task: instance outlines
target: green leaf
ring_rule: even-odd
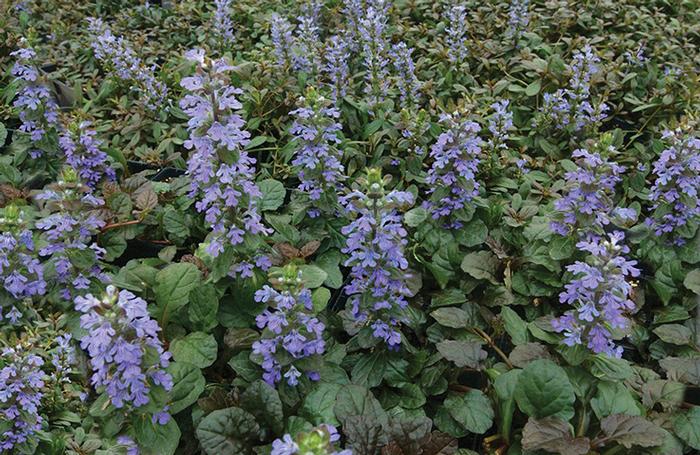
[[[497,257],[488,251],[479,251],[467,254],[464,258],[461,264],[461,269],[473,277],[479,279],[487,280],[497,285],[495,275],[500,263]]]
[[[351,375],[353,383],[371,388],[379,385],[383,380],[387,365],[387,361],[386,356],[383,351],[379,350],[371,354],[361,356],[352,369]]]
[[[452,328],[467,328],[471,326],[471,319],[466,311],[455,307],[446,307],[442,308],[439,308],[429,314],[441,325]]]
[[[284,415],[282,402],[277,391],[265,382],[258,380],[249,386],[241,396],[240,401],[240,406],[255,416],[258,423],[264,423],[271,429],[273,433],[278,434],[283,432],[283,427]]]
[[[374,396],[370,390],[362,386],[352,384],[341,387],[337,395],[334,407],[334,413],[337,419],[344,425],[347,419],[352,416],[362,416],[367,418],[376,419],[380,425],[386,425],[388,418],[380,403]]]
[[[503,321],[506,332],[510,335],[512,343],[516,345],[527,343],[529,339],[527,324],[515,311],[508,307],[502,307],[500,315],[500,319]]]
[[[316,425],[324,423],[335,425],[340,425],[335,416],[334,409],[338,393],[343,386],[337,383],[319,382],[314,388],[306,397],[302,406],[301,415],[307,417],[310,421]]]
[[[674,419],[673,425],[676,434],[691,447],[696,450],[700,450],[700,407],[696,406],[690,408],[687,413],[679,415]]]
[[[622,383],[616,382],[601,381],[598,384],[596,395],[591,399],[590,404],[594,412],[599,419],[615,414],[637,415],[641,415],[640,408],[631,393]]]
[[[313,309],[315,313],[319,313],[325,309],[330,299],[331,295],[330,291],[324,287],[320,287],[312,293],[312,299]]]
[[[538,94],[541,88],[541,81],[542,80],[538,79],[528,85],[525,89],[525,93],[529,98]]]
[[[563,260],[568,258],[572,256],[575,250],[575,240],[570,237],[555,237],[549,244],[549,254],[552,259],[557,260]]]
[[[690,290],[699,295],[700,295],[700,269],[694,269],[687,274],[683,282],[685,287]]]
[[[177,263],[169,265],[157,273],[156,278],[155,293],[157,305],[151,308],[154,308],[153,316],[161,320],[161,327],[164,328],[164,323],[174,312],[188,303],[190,291],[199,285],[201,273],[197,267],[191,263]]]
[[[692,340],[692,333],[690,329],[683,325],[677,324],[665,324],[654,329],[653,332],[664,342],[676,345],[688,345]]]
[[[494,414],[490,401],[480,390],[471,390],[466,393],[461,395],[452,395],[445,400],[444,405],[453,419],[460,424],[463,428],[472,433],[483,434],[492,426]]]
[[[0,124],[0,146],[3,146],[7,137],[7,130],[5,126],[1,121]]]
[[[188,307],[188,315],[191,323],[195,330],[199,330],[207,332],[215,328],[218,324],[217,315],[219,304],[219,299],[214,286],[210,284],[206,284],[195,288],[190,291],[189,297],[190,303]]]
[[[599,379],[612,381],[621,380],[625,380],[631,377],[634,373],[634,371],[627,361],[623,359],[614,358],[603,354],[596,354],[593,358],[591,369],[591,373]]]
[[[449,361],[455,363],[457,367],[468,367],[478,369],[481,367],[481,361],[485,360],[488,353],[481,348],[481,343],[461,341],[451,340],[445,340],[437,343],[436,347],[442,356]]]
[[[514,393],[515,398],[519,408],[527,415],[534,418],[557,417],[567,421],[574,415],[574,409],[575,395],[573,387],[563,369],[550,360],[543,359],[533,361],[525,367],[519,377]]]
[[[426,209],[422,207],[416,207],[406,212],[404,216],[404,220],[406,225],[410,227],[416,227],[423,223],[428,217],[428,213]]]
[[[333,289],[339,289],[343,284],[343,276],[339,266],[340,262],[342,258],[340,253],[336,250],[330,250],[317,257],[314,263],[328,274],[323,284]]]
[[[459,243],[467,247],[471,247],[483,244],[488,234],[488,229],[485,223],[479,219],[475,219],[464,225],[466,226],[455,233],[456,237]]]
[[[601,420],[601,429],[605,435],[605,441],[613,441],[629,449],[633,446],[651,447],[663,444],[665,437],[664,432],[656,425],[639,416],[632,416],[620,414],[615,414]],[[593,442],[594,445],[603,438],[599,438]]]
[[[173,381],[173,387],[170,393],[171,397],[170,412],[175,415],[188,407],[196,401],[205,388],[205,379],[200,369],[191,364],[183,362],[172,362],[168,368],[168,372],[171,374]]]
[[[149,415],[136,417],[134,425],[135,438],[139,448],[139,453],[146,455],[171,455],[175,453],[180,441],[181,432],[175,420],[171,419],[164,425],[152,422]]]
[[[258,439],[259,427],[253,415],[239,408],[232,407],[214,411],[201,420],[196,430],[197,437],[206,455],[247,455],[252,453],[250,446]]]
[[[320,287],[324,282],[328,276],[326,272],[322,269],[314,265],[300,265],[299,268],[302,274],[302,279],[306,287],[310,289],[314,289]]]
[[[170,351],[176,361],[190,363],[200,368],[205,368],[213,364],[217,357],[217,343],[213,335],[202,333],[204,332],[192,332],[184,337],[173,340],[170,346]]]
[[[178,239],[184,240],[188,237],[190,233],[188,221],[183,213],[177,210],[172,207],[168,207],[163,214],[163,226],[167,232],[173,236],[173,240]]]
[[[662,368],[667,371],[667,378],[696,385],[700,385],[700,357],[685,358],[671,357],[660,359],[659,363]]]
[[[563,455],[584,455],[589,453],[590,449],[590,443],[589,439],[584,437],[574,438],[571,425],[565,421],[558,418],[549,417],[537,420],[529,418],[523,430],[522,445],[524,450],[529,451],[543,450],[549,453],[555,453]]]
[[[282,182],[272,179],[267,179],[257,183],[262,195],[259,207],[261,211],[272,211],[278,209],[284,202],[286,191]]]

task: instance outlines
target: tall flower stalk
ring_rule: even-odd
[[[509,14],[508,29],[506,33],[507,38],[517,41],[521,37],[522,33],[526,30],[530,20],[529,8],[530,0],[512,0],[509,9]]]
[[[430,157],[433,161],[426,180],[429,187],[430,200],[425,202],[434,220],[443,219],[447,227],[455,229],[459,228],[463,225],[459,218],[459,212],[464,209],[473,198],[479,194],[480,185],[476,178],[484,141],[477,135],[482,128],[476,122],[470,121],[459,114],[442,114],[441,121],[447,129],[438,138],[436,143],[431,148]]]
[[[372,108],[382,102],[389,87],[389,43],[387,37],[387,23],[388,19],[384,8],[372,6],[368,6],[358,24],[358,29],[366,75],[365,93],[369,96],[368,103]]]
[[[406,283],[408,276],[408,262],[404,255],[407,231],[403,226],[400,210],[414,204],[414,198],[411,193],[394,190],[389,192],[385,190],[385,182],[378,169],[369,169],[363,190],[356,189],[340,199],[352,221],[342,229],[342,233],[347,236],[347,242],[342,251],[350,256],[344,264],[351,268],[349,284],[345,287],[350,311],[357,322],[371,327],[373,336],[384,341],[390,349],[399,349],[402,337],[398,326],[404,318],[404,310],[408,304],[406,297],[411,295]]]
[[[233,0],[214,0],[215,8],[213,19],[213,32],[223,47],[228,47],[235,42],[235,35],[233,29],[233,24],[231,18],[231,4]]]
[[[313,206],[312,213],[318,216],[320,207],[326,208],[326,211],[334,211],[337,201],[337,194],[340,184],[344,179],[344,168],[342,162],[342,151],[338,146],[341,140],[339,134],[342,129],[341,125],[337,120],[340,116],[340,111],[331,105],[330,100],[326,99],[313,89],[309,89],[305,97],[300,98],[299,103],[300,107],[289,114],[295,118],[290,131],[298,148],[292,163],[296,168],[301,182],[298,189],[307,195]]]
[[[264,331],[260,339],[253,344],[253,354],[261,357],[263,371],[263,378],[269,385],[274,385],[283,378],[289,386],[297,386],[303,373],[311,380],[316,381],[320,378],[315,362],[325,350],[323,335],[325,325],[314,316],[311,292],[304,287],[301,273],[295,266],[290,264],[284,268],[280,276],[271,276],[273,287],[266,285],[254,295],[256,301],[266,304],[266,308],[256,319],[257,326]]]
[[[238,112],[243,107],[236,97],[243,92],[231,85],[227,73],[233,68],[222,59],[212,60],[205,58],[204,50],[198,49],[187,53],[186,58],[198,65],[195,74],[182,80],[181,84],[188,92],[179,103],[189,118],[188,124],[189,138],[184,144],[191,152],[188,161],[188,174],[192,180],[190,196],[197,199],[195,207],[200,212],[204,213],[206,221],[211,224],[212,232],[208,239],[207,252],[215,258],[228,247],[241,245],[247,236],[265,235],[270,232],[263,224],[257,203],[262,195],[254,180],[255,160],[244,150],[250,139],[250,133],[244,129],[245,121]]]
[[[578,261],[566,268],[576,276],[565,286],[565,291],[560,294],[560,302],[573,306],[574,309],[566,311],[563,316],[554,319],[552,323],[555,330],[564,334],[564,343],[570,346],[584,344],[595,353],[601,353],[614,357],[620,357],[623,349],[613,341],[613,329],[624,330],[629,328],[630,324],[627,314],[634,311],[635,305],[631,298],[632,287],[627,278],[639,276],[639,270],[635,267],[636,261],[628,260],[623,256],[631,251],[623,243],[624,235],[620,230],[605,236],[590,234],[576,244],[579,249],[589,253],[586,262]]]
[[[0,226],[2,230],[0,237],[0,277],[4,290],[11,295],[13,299],[21,299],[44,295],[48,286],[44,276],[44,267],[38,259],[38,249],[35,242],[30,221],[19,207],[11,205],[2,209],[2,214],[0,218]],[[5,306],[5,316],[12,324],[16,323],[21,315],[14,304],[9,310]]]
[[[114,169],[110,166],[107,154],[100,149],[102,141],[96,137],[97,132],[90,128],[92,123],[85,121],[80,123],[77,127],[63,133],[58,141],[65,156],[65,160],[66,164],[76,171],[79,178],[88,186],[94,190],[98,184],[104,181],[114,181],[116,177]]]
[[[653,167],[653,175],[655,179],[649,197],[653,203],[652,207],[654,211],[651,218],[647,221],[652,227],[657,236],[668,236],[675,245],[682,245],[686,242],[685,237],[692,233],[692,229],[700,220],[700,203],[697,198],[700,190],[700,139],[696,136],[679,130],[665,132],[663,138],[669,142],[669,146],[663,150]]]
[[[391,52],[392,63],[396,71],[395,81],[400,93],[401,107],[407,107],[412,106],[418,103],[420,99],[419,91],[422,85],[416,75],[415,68],[415,64],[412,57],[413,49],[408,47],[403,41],[393,46]]]
[[[160,329],[157,322],[150,318],[145,301],[126,290],[119,291],[110,284],[100,299],[88,293],[85,297],[78,296],[75,300],[75,309],[81,313],[80,326],[88,333],[80,339],[81,348],[88,352],[92,370],[91,383],[100,393],[104,392],[109,398],[109,402],[118,409],[133,409],[143,407],[151,401],[149,393],[152,388],[161,387],[169,392],[173,385],[172,377],[165,370],[169,363],[170,353],[165,351],[158,337]],[[167,418],[158,413],[157,417],[161,424],[167,423]]]
[[[468,55],[467,42],[467,8],[463,5],[454,5],[447,11],[447,19],[448,23],[445,29],[446,35],[447,53],[449,61],[454,64],[462,64]]]
[[[351,56],[350,47],[346,39],[340,35],[333,35],[327,41],[324,57],[324,64],[322,69],[327,79],[327,84],[331,91],[331,98],[335,101],[346,96],[351,83],[350,77],[349,62]]]
[[[157,79],[155,75],[155,66],[147,66],[123,37],[113,35],[110,29],[101,19],[90,17],[88,29],[91,34],[91,45],[96,59],[109,67],[118,78],[132,83],[131,89],[137,93],[146,109],[153,111],[166,107],[168,89],[165,84]]]
[[[12,105],[18,110],[21,123],[19,130],[28,136],[32,146],[29,150],[30,157],[35,159],[41,156],[46,152],[55,149],[55,135],[60,128],[58,116],[58,107],[50,91],[43,82],[36,63],[36,53],[24,39],[20,43],[21,47],[9,55],[16,58],[16,62],[12,68],[11,72],[19,86],[17,97]]]

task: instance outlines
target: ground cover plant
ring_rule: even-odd
[[[128,1],[4,0],[0,10],[0,452],[12,454],[400,455],[629,454],[681,455],[700,452],[700,202],[699,70],[700,10],[695,0],[298,0]]]

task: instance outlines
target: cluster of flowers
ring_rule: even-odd
[[[575,131],[579,131],[587,127],[598,123],[607,117],[606,113],[608,106],[603,102],[592,104],[591,95],[591,80],[599,71],[598,64],[600,60],[594,53],[590,45],[586,45],[582,51],[576,51],[573,56],[573,63],[567,67],[571,75],[568,87],[552,93],[544,93],[542,111],[546,120],[553,122],[556,128],[561,129],[569,128]]]
[[[585,343],[587,347],[596,353],[602,353],[615,357],[621,357],[622,347],[616,345],[613,339],[612,329],[627,329],[630,323],[625,314],[634,311],[635,305],[631,299],[632,285],[627,281],[627,277],[637,277],[640,273],[634,260],[627,260],[623,255],[629,253],[629,248],[623,244],[624,234],[618,230],[605,237],[591,234],[576,244],[578,248],[589,253],[587,262],[578,261],[571,265],[567,266],[567,270],[575,274],[576,278],[565,286],[565,290],[560,295],[560,302],[575,306],[560,317],[554,319],[552,323],[555,331],[564,333],[564,343],[570,346]]]
[[[640,45],[634,52],[630,51],[626,51],[624,54],[625,59],[630,65],[640,67],[644,66],[647,61],[649,60],[644,54],[645,49],[643,45]]]
[[[81,181],[94,190],[102,180],[114,181],[116,177],[114,170],[109,164],[108,158],[107,154],[100,149],[102,141],[96,138],[96,132],[90,128],[91,122],[84,121],[79,124],[76,131],[67,131],[62,134],[59,140],[59,144],[65,155],[65,163],[76,171]]]
[[[311,201],[316,203],[323,197],[329,204],[324,204],[332,207],[337,198],[338,187],[344,178],[344,168],[341,161],[343,152],[337,146],[341,141],[338,133],[342,130],[342,125],[336,121],[340,116],[340,110],[330,105],[330,101],[326,99],[313,89],[308,89],[306,96],[299,99],[300,107],[289,114],[295,119],[290,130],[297,145],[297,150],[292,164],[297,167],[300,181],[299,190],[307,194]],[[309,213],[314,217],[321,213],[315,208]]]
[[[459,64],[463,62],[468,55],[467,40],[467,8],[463,5],[455,5],[450,8],[447,14],[447,18],[448,24],[445,30],[447,35],[446,38],[448,60],[452,63]]]
[[[170,353],[164,350],[161,342],[158,338],[159,327],[157,322],[150,318],[145,301],[126,290],[119,291],[110,284],[101,298],[96,298],[91,294],[75,297],[75,309],[81,313],[80,326],[88,332],[80,341],[81,347],[88,352],[93,373],[91,383],[101,392],[106,392],[112,405],[119,409],[129,405],[136,409],[149,403],[149,390],[155,386],[161,386],[168,392],[173,386],[172,378],[164,369],[169,365]],[[153,415],[153,420],[161,424],[167,423],[169,416],[166,409]]]
[[[297,386],[303,370],[307,377],[314,381],[320,379],[318,372],[314,370],[310,360],[324,352],[325,344],[323,337],[325,325],[313,315],[312,295],[310,291],[304,287],[301,272],[292,264],[286,266],[280,277],[270,279],[277,289],[266,285],[255,293],[255,300],[273,308],[271,312],[267,307],[256,319],[257,326],[264,331],[260,339],[253,344],[253,353],[262,357],[263,379],[269,384],[273,386],[284,377],[288,385]]]
[[[513,127],[513,113],[508,110],[510,100],[501,100],[492,104],[490,108],[494,109],[494,113],[489,120],[488,130],[491,134],[491,139],[489,142],[489,146],[494,150],[506,147],[506,142],[510,137],[509,132]]]
[[[58,107],[51,93],[45,84],[41,83],[41,78],[35,62],[36,53],[24,40],[19,44],[23,47],[9,54],[17,59],[11,71],[19,84],[18,93],[13,105],[18,109],[21,123],[19,131],[28,134],[33,147],[29,151],[30,156],[35,159],[43,155],[45,149],[50,149],[47,143],[49,132],[56,132],[59,128]]]
[[[235,39],[231,17],[231,6],[232,0],[214,0],[215,8],[213,19],[213,30],[215,34],[224,46],[227,46],[233,43]]]
[[[476,175],[484,142],[478,135],[481,129],[480,124],[467,120],[462,114],[442,114],[441,121],[446,127],[446,131],[441,134],[431,149],[430,157],[434,160],[428,174],[426,181],[430,188],[431,199],[424,204],[431,212],[433,219],[445,218],[445,225],[449,228],[458,229],[463,225],[455,216],[457,212],[465,207],[479,192],[480,185],[476,180]]]
[[[331,91],[331,98],[335,101],[342,97],[346,96],[350,78],[349,63],[351,54],[348,42],[342,35],[334,35],[329,38],[325,47],[324,62],[322,70],[328,80],[327,84]]]
[[[135,52],[124,38],[113,35],[108,26],[100,18],[90,18],[88,30],[92,35],[92,47],[95,57],[100,61],[112,67],[115,75],[121,79],[136,84],[131,88],[136,91],[147,109],[154,111],[162,107],[167,99],[167,86],[154,76],[155,66],[149,68]]]
[[[371,323],[374,337],[383,339],[390,349],[398,349],[401,342],[401,334],[397,327],[403,319],[403,311],[407,305],[406,297],[411,294],[406,284],[408,263],[404,255],[407,232],[403,226],[399,208],[406,208],[414,203],[414,196],[410,193],[396,190],[386,193],[384,188],[385,182],[378,169],[370,169],[366,178],[364,191],[354,190],[340,200],[349,216],[355,218],[341,230],[347,237],[347,242],[342,251],[349,255],[344,265],[351,268],[350,275],[351,281],[345,288],[352,314],[358,323]]]
[[[394,67],[396,71],[396,81],[400,94],[401,105],[404,107],[410,106],[418,102],[420,98],[419,91],[422,85],[415,73],[415,64],[412,57],[413,49],[408,47],[403,41],[394,45],[390,53]]]
[[[362,55],[366,72],[366,78],[365,92],[369,97],[367,101],[370,106],[375,106],[382,102],[384,94],[388,91],[390,82],[389,75],[389,43],[387,33],[387,27],[388,19],[387,12],[389,5],[381,0],[367,6],[357,25]]]
[[[188,160],[188,173],[192,180],[190,196],[198,198],[195,209],[204,213],[206,221],[212,225],[212,232],[206,252],[217,257],[227,245],[240,245],[247,234],[266,234],[270,231],[263,225],[256,203],[262,195],[254,181],[255,161],[244,149],[249,142],[250,133],[244,130],[245,121],[237,112],[242,106],[236,97],[243,92],[231,86],[226,73],[233,68],[222,59],[216,60],[205,59],[204,50],[196,49],[186,53],[186,59],[197,63],[196,73],[192,76],[183,78],[181,85],[190,92],[180,102],[180,106],[189,117],[188,126],[190,137],[184,144],[186,148],[192,150]]]
[[[614,208],[615,187],[622,180],[621,176],[625,168],[612,161],[602,157],[599,152],[590,152],[584,149],[576,149],[571,156],[576,159],[577,168],[564,174],[568,191],[563,196],[555,201],[556,219],[550,223],[550,227],[553,232],[565,236],[581,228],[588,231],[592,227],[601,229],[610,223],[610,218]]]
[[[61,285],[59,290],[62,297],[67,300],[88,289],[92,281],[106,282],[107,278],[98,262],[104,257],[105,251],[94,242],[93,238],[105,224],[98,214],[98,210],[104,205],[104,201],[93,194],[89,187],[82,184],[73,168],[65,168],[55,183],[47,186],[35,199],[42,202],[47,215],[36,222],[36,228],[42,231],[42,237],[46,242],[39,251],[40,256],[48,258],[55,270],[57,283]],[[86,254],[90,254],[91,261],[85,261]]]
[[[274,54],[277,60],[277,64],[283,67],[290,67],[296,71],[311,73],[319,71],[320,63],[318,56],[321,46],[317,18],[311,14],[303,15],[298,18],[298,28],[275,12],[271,17],[270,31]]]
[[[527,27],[530,21],[529,8],[530,0],[512,0],[509,9],[509,27],[507,31],[506,36],[511,39],[518,40]]]
[[[333,445],[339,441],[340,436],[337,430],[333,425],[326,424],[322,424],[309,432],[297,434],[295,438],[289,434],[285,434],[283,438],[273,441],[271,455],[293,455],[297,454],[332,455],[352,455],[352,450],[337,450]]]
[[[655,180],[650,193],[650,199],[653,203],[654,212],[652,217],[648,219],[648,223],[654,228],[656,236],[671,235],[674,243],[678,245],[684,244],[685,240],[680,234],[683,228],[691,224],[695,224],[700,217],[700,203],[698,199],[698,192],[700,188],[700,139],[693,135],[687,134],[680,130],[664,132],[663,138],[670,142],[669,146],[664,150],[654,164],[653,173]]]
[[[33,453],[33,448],[29,450],[35,442],[31,436],[42,428],[43,419],[39,413],[39,408],[43,394],[45,374],[42,368],[45,362],[39,356],[29,353],[19,345],[17,348],[4,348],[0,357],[0,404],[2,409],[0,413],[0,450],[9,452],[13,450],[23,453]]]
[[[2,280],[3,288],[16,299],[21,299],[46,294],[47,284],[44,278],[44,270],[43,266],[36,257],[37,253],[32,231],[28,227],[22,211],[17,206],[6,206],[3,211],[0,223],[2,230],[0,237],[0,280]],[[5,316],[14,325],[22,315],[14,306]]]

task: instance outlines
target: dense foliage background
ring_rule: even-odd
[[[350,454],[417,455],[554,453],[565,454],[680,454],[700,451],[700,233],[700,140],[698,136],[700,12],[697,1],[655,0],[542,1],[350,0],[120,1],[8,0],[0,3],[0,347],[0,451],[7,453],[76,454]]]

